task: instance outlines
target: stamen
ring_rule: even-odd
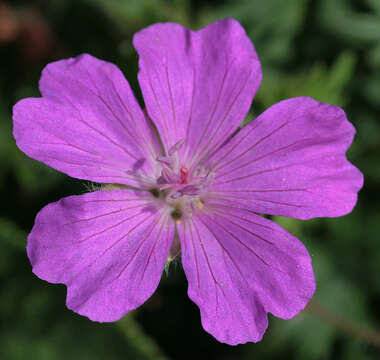
[[[171,156],[181,148],[184,143],[185,139],[182,139],[180,140],[174,145],[170,148],[168,152],[169,156]]]
[[[156,160],[161,163],[166,165],[169,166],[171,165],[171,159],[172,158],[163,156],[160,156],[156,157]]]
[[[186,185],[186,186],[181,189],[183,190],[181,190],[184,195],[195,196],[199,194],[200,192],[200,187],[196,185]]]
[[[162,184],[167,184],[167,182],[163,176],[162,175],[157,179],[156,183],[157,181],[157,184],[164,185]]]
[[[166,156],[156,157],[160,171],[160,175],[156,179],[156,186],[158,193],[156,191],[152,192],[153,196],[163,199],[172,209],[170,214],[175,223],[178,224],[183,220],[182,217],[192,217],[193,213],[204,208],[204,202],[200,198],[213,181],[214,175],[210,170],[201,166],[193,167],[187,167],[182,158],[185,155],[178,153],[185,141],[182,138],[169,149]]]
[[[174,199],[175,200],[183,196],[184,195],[182,191],[176,191],[170,194],[170,198]]]
[[[177,175],[170,169],[164,168],[161,173],[162,175],[162,176],[166,182],[167,183],[176,183],[178,180],[178,175]]]

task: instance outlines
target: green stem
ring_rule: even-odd
[[[164,355],[162,351],[154,340],[148,335],[144,331],[141,327],[135,320],[131,314],[129,314],[120,319],[116,324],[130,344],[134,345],[136,349],[148,359],[155,360],[168,360],[168,356]]]
[[[317,302],[315,300],[311,300],[305,310],[307,312],[313,315],[329,325],[335,328],[345,334],[349,335],[380,348],[380,333],[376,330],[365,327],[350,320],[345,319],[339,315],[325,308]]]

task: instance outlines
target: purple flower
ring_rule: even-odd
[[[300,241],[271,221],[261,217],[260,213],[304,219],[341,216],[352,211],[362,184],[362,174],[346,160],[345,153],[352,141],[355,131],[340,108],[303,97],[282,101],[267,110],[251,123],[237,132],[261,81],[261,67],[253,46],[238,22],[228,19],[211,24],[197,33],[171,23],[153,25],[135,34],[134,45],[140,56],[139,80],[146,107],[146,114],[139,106],[125,78],[117,67],[88,55],[49,64],[43,71],[40,83],[42,98],[21,99],[14,107],[14,134],[19,148],[29,156],[73,177],[105,184],[100,190],[77,196],[67,197],[42,209],[28,238],[27,252],[35,274],[43,280],[67,285],[67,306],[74,311],[100,322],[117,320],[146,301],[156,289],[166,261],[181,253],[182,263],[189,283],[188,296],[199,306],[203,328],[221,342],[235,344],[261,340],[267,326],[267,312],[288,320],[303,309],[314,293],[315,282],[309,254]]]

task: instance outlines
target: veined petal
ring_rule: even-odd
[[[22,100],[15,105],[13,114],[14,124],[14,134],[19,148],[29,156],[45,163],[73,177],[95,181],[138,185],[141,179],[152,173],[151,163],[158,153],[157,141],[124,76],[115,65],[85,54],[78,57],[51,63],[44,68],[40,82],[40,88],[43,98],[30,98]]]
[[[42,279],[54,283],[63,283],[68,287],[67,300],[68,308],[95,321],[114,321],[120,319],[125,313],[138,307],[150,297],[158,285],[174,235],[174,226],[168,224],[168,214],[156,210],[149,198],[140,197],[128,190],[116,191],[99,191],[78,196],[71,196],[46,206],[38,215],[33,229],[28,238],[27,252],[35,274]]]
[[[228,203],[245,200],[245,205],[255,212],[306,219],[317,217],[333,217],[348,214],[357,202],[357,194],[363,184],[363,175],[346,158],[345,154],[353,139],[355,132],[354,127],[349,123],[343,110],[338,107],[318,102],[308,97],[300,97],[279,102],[271,107],[250,124],[242,129],[230,142],[208,160],[208,167],[213,168],[215,175],[212,191]]]
[[[139,80],[148,112],[158,128],[167,151],[181,139],[186,139],[186,146],[181,149],[194,162],[212,151],[237,129],[249,109],[253,97],[259,86],[261,79],[261,67],[253,46],[240,24],[231,18],[211,24],[199,31],[195,32],[173,23],[155,24],[137,33],[133,41],[140,57],[139,63],[140,67]]]
[[[201,213],[178,227],[182,250],[182,263],[189,283],[188,295],[200,308],[203,327],[219,341],[234,345],[251,341],[255,342],[260,341],[267,327],[267,313],[286,319],[293,317],[303,309],[314,293],[315,283],[310,257],[306,249],[300,241],[271,221],[239,207],[227,207],[216,202],[207,204]]]

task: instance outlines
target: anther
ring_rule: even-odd
[[[202,200],[198,200],[196,204],[197,208],[200,210],[202,210],[204,206],[204,204]]]
[[[181,148],[185,141],[185,139],[180,139],[177,143],[170,148],[168,152],[169,156],[171,156]]]

